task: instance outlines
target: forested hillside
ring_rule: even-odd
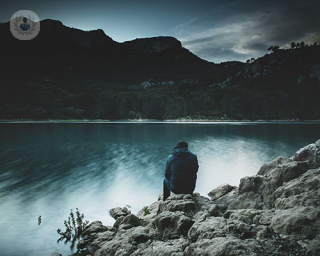
[[[290,49],[275,49],[261,58],[249,60],[247,63],[231,62],[216,64],[202,60],[184,48],[177,39],[170,37],[160,37],[135,40],[123,43],[115,42],[101,30],[85,31],[66,27],[60,21],[44,20],[41,24],[41,30],[38,36],[30,41],[19,41],[12,37],[9,28],[9,23],[0,24],[1,73],[0,94],[0,119],[130,119],[175,119],[179,118],[202,119],[247,119],[254,120],[263,119],[267,120],[280,119],[320,119],[320,47],[316,44],[311,46],[303,45],[295,46]]]

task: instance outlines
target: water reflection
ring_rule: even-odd
[[[167,156],[178,140],[183,139],[189,142],[190,150],[198,155],[200,166],[196,190],[205,196],[213,188],[223,183],[237,185],[242,177],[255,174],[262,164],[273,159],[279,155],[290,157],[298,148],[315,141],[319,138],[319,125],[257,124],[139,124],[0,124],[0,213],[1,211],[0,228],[7,235],[1,239],[0,245],[5,255],[49,255],[53,252],[68,253],[69,248],[55,243],[59,237],[56,232],[56,228],[63,228],[63,222],[69,214],[71,209],[79,208],[89,221],[100,220],[106,225],[113,225],[113,220],[107,212],[113,207],[130,205],[131,211],[135,213],[143,207],[155,201],[162,190],[163,171]],[[38,227],[37,218],[42,215],[42,224]]]

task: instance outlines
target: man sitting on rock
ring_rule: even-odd
[[[197,176],[198,169],[199,167],[198,163],[197,156],[188,150],[188,143],[185,141],[179,141],[176,146],[168,157],[166,164],[165,177],[164,181],[163,202],[170,196],[170,191],[176,194],[192,194],[195,188]]]

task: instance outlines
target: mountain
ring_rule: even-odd
[[[316,45],[292,49],[280,49],[248,63],[234,61],[217,64],[211,63],[201,59],[182,46],[180,41],[172,37],[158,37],[137,39],[122,43],[116,42],[101,30],[85,31],[65,26],[58,20],[42,20],[40,34],[31,41],[19,41],[11,35],[9,23],[0,24],[0,45],[2,61],[0,72],[2,81],[0,87],[0,119],[42,119],[46,118],[133,119],[139,118],[166,119],[186,118],[193,119],[248,119],[252,120],[263,119],[320,119],[320,112],[316,97],[320,95],[320,47]]]
[[[134,53],[157,53],[162,52],[167,49],[173,48],[180,49],[182,48],[181,42],[176,39],[177,38],[169,37],[158,37],[154,38],[144,38],[136,39],[132,41],[128,41],[123,43],[124,47],[128,49],[130,51]]]
[[[128,75],[143,75],[145,71],[152,72],[155,77],[163,72],[170,73],[184,73],[187,68],[188,72],[199,71],[203,68],[206,69],[213,65],[194,55],[180,45],[182,44],[176,39],[171,37],[165,37],[138,39],[123,43],[119,43],[114,41],[101,30],[85,31],[64,26],[60,21],[52,20],[43,20],[41,23],[41,29],[39,35],[32,40],[19,41],[12,36],[9,27],[9,23],[0,24],[1,39],[0,46],[3,51],[3,63],[5,62],[6,73],[11,71],[12,67],[23,66],[25,70],[29,70],[28,65],[32,63],[31,70],[40,69],[39,72],[51,72],[52,70],[62,72],[67,71],[70,67],[75,68],[82,72],[90,72],[94,71],[107,73],[109,76],[116,70],[121,70]]]

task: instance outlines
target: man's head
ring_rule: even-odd
[[[178,142],[175,148],[188,148],[188,143],[185,141],[182,140]]]

